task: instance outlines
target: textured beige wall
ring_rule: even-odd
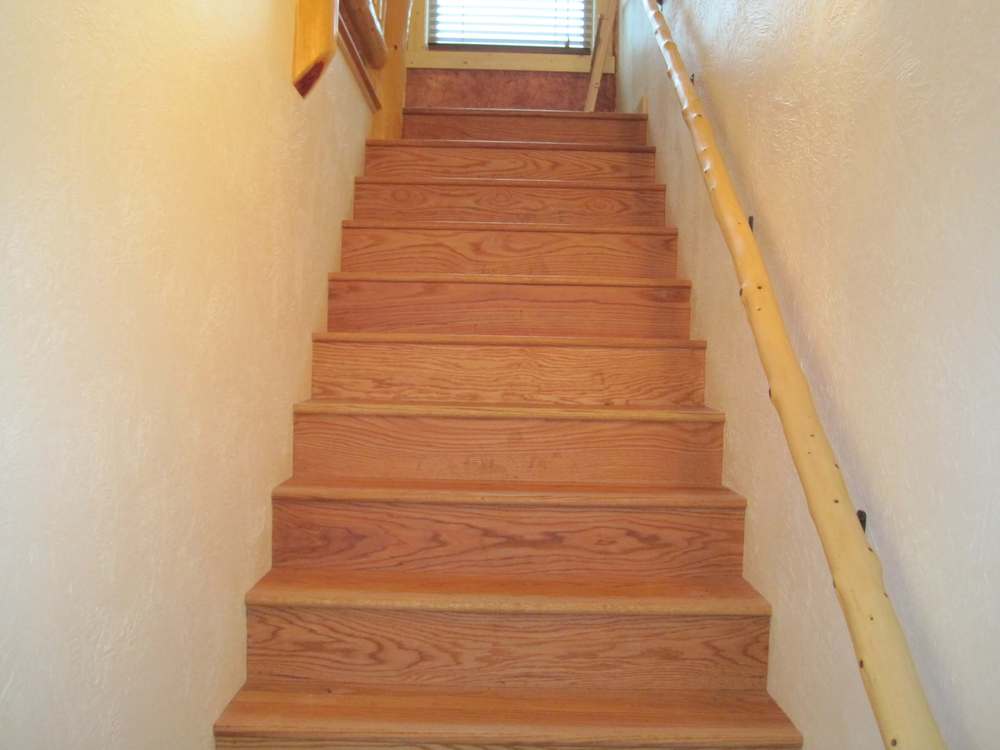
[[[269,565],[269,489],[290,474],[291,403],[307,395],[309,333],[323,327],[325,274],[338,263],[339,221],[350,212],[351,178],[359,171],[369,115],[355,83],[339,57],[307,102],[289,84],[294,3],[284,0],[4,2],[0,34],[0,531],[0,747],[22,750],[188,750],[211,747],[211,723],[244,677],[243,593]]]
[[[666,14],[714,123],[758,234],[783,310],[857,504],[869,512],[870,531],[937,713],[953,750],[997,747],[1000,717],[995,707],[1000,645],[995,636],[1000,616],[999,388],[1000,376],[1000,253],[997,249],[1000,97],[999,4],[966,0],[951,4],[772,0],[683,0],[666,3]],[[683,272],[695,281],[694,332],[709,339],[708,400],[728,413],[726,479],[749,497],[746,574],[774,604],[770,689],[805,733],[809,750],[864,750],[881,747],[822,555],[777,422],[739,301],[732,266],[711,212],[691,145],[639,0],[626,0],[619,63],[620,107],[627,110],[647,95],[660,177],[668,186],[672,218],[680,227]]]

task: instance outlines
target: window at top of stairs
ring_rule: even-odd
[[[583,54],[590,54],[593,31],[594,0],[428,0],[427,42],[429,47],[439,49],[486,48],[501,51],[516,51],[565,52]]]

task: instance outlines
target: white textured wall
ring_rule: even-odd
[[[940,722],[953,750],[997,748],[1000,602],[1000,430],[1000,258],[996,238],[1000,206],[1000,75],[1000,5],[994,2],[896,3],[855,0],[670,0],[665,10],[714,123],[760,240],[785,316],[855,500],[869,512],[870,531]],[[620,108],[632,109],[644,94],[649,100],[653,144],[660,147],[658,177],[667,183],[672,218],[680,227],[683,272],[695,281],[694,335],[709,339],[708,400],[728,413],[726,481],[749,496],[746,574],[774,604],[770,689],[806,735],[808,750],[864,750],[881,747],[819,546],[778,425],[737,295],[734,272],[707,200],[691,145],[640,0],[626,0],[619,61]]]
[[[190,750],[211,747],[211,724],[243,678],[245,626],[241,604],[244,593],[269,564],[269,489],[290,474],[291,403],[307,395],[309,332],[323,328],[325,274],[338,263],[339,223],[350,211],[351,179],[360,168],[369,112],[341,58],[304,103],[289,84],[294,3],[286,0],[4,2],[0,26],[0,598],[0,747],[21,750]]]

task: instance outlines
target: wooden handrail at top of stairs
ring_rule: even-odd
[[[655,0],[646,0],[649,18],[691,135],[714,212],[736,267],[740,294],[770,387],[771,399],[777,411],[816,527],[818,531],[858,659],[863,681],[886,748],[934,750],[947,747],[933,716],[900,623],[884,586],[881,563],[858,522],[856,511],[819,416],[808,383],[792,347],[761,253],[735,190],[713,133],[665,18]]]
[[[340,0],[297,0],[292,77],[295,87],[304,98],[312,88],[337,50],[337,34],[346,34],[342,40],[351,67],[373,111],[372,136],[382,138],[397,138],[401,136],[406,73],[405,54],[412,0],[382,0],[378,8],[369,0],[344,0],[344,17],[341,17]]]

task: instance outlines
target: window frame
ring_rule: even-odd
[[[430,41],[430,5],[437,0],[416,0],[424,4],[424,45],[429,51],[458,52],[469,51],[490,53],[575,55],[592,56],[594,49],[597,23],[601,3],[597,0],[583,0],[590,12],[589,24],[590,34],[586,46],[580,47],[556,46],[541,46],[525,44],[485,44],[463,43],[439,43]]]
[[[570,54],[550,48],[535,52],[516,47],[505,47],[495,51],[463,45],[461,49],[448,49],[432,48],[428,47],[428,0],[414,0],[410,31],[407,42],[406,63],[408,68],[446,69],[508,70],[588,73],[590,69],[591,54]],[[606,11],[608,0],[593,0],[593,27],[596,34],[597,18]],[[616,67],[615,56],[610,54],[605,62],[604,74],[614,74]]]

